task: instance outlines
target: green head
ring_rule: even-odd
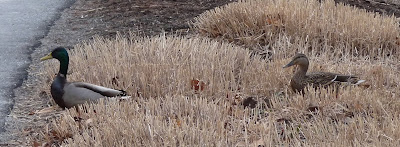
[[[59,73],[66,75],[68,68],[69,58],[68,53],[66,49],[62,47],[56,47],[51,53],[46,56],[41,58],[40,60],[42,61],[55,58],[56,59],[60,62],[60,69]]]
[[[41,58],[40,60],[42,61],[54,58],[58,60],[64,60],[69,58],[68,55],[68,53],[65,48],[61,47],[57,47],[59,48],[55,48],[51,53],[46,56]]]

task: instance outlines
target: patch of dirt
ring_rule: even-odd
[[[26,146],[42,144],[29,139],[32,137],[35,139],[41,131],[45,131],[54,118],[63,113],[63,110],[59,109],[44,113],[34,113],[50,107],[51,96],[45,94],[44,89],[41,88],[42,82],[52,82],[48,79],[38,79],[42,65],[38,59],[60,45],[71,49],[76,44],[82,41],[89,40],[95,35],[107,37],[115,37],[118,31],[125,35],[129,31],[144,36],[150,36],[157,35],[163,32],[177,32],[184,35],[190,33],[188,22],[201,13],[207,10],[232,2],[231,0],[148,0],[144,1],[134,0],[129,1],[123,0],[77,0],[70,8],[65,10],[59,20],[54,23],[46,37],[40,40],[42,44],[31,54],[32,62],[28,70],[28,77],[24,82],[21,87],[15,89],[15,105],[10,115],[6,120],[5,128],[7,132],[0,135],[0,146]],[[334,0],[337,2],[342,2],[357,6],[368,10],[391,15],[400,16],[399,4],[389,3],[383,0],[376,0],[372,1],[362,0]]]
[[[77,19],[71,19],[66,22],[71,25],[67,26],[74,30],[78,30],[83,32],[84,38],[89,38],[94,35],[109,37],[114,37],[117,32],[126,33],[130,31],[140,35],[149,36],[157,35],[164,31],[167,32],[178,31],[186,33],[189,28],[188,22],[201,13],[207,10],[232,2],[232,0],[152,0],[144,1],[108,0],[100,0],[82,1],[78,0],[76,7],[71,10],[71,14]]]
[[[377,12],[381,14],[384,14],[389,16],[393,15],[397,17],[400,17],[400,1],[398,0],[335,0],[335,2],[340,3],[348,4],[352,6],[355,6],[362,9],[365,9],[370,12]]]

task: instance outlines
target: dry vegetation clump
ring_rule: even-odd
[[[192,24],[193,28],[203,35],[214,38],[220,38],[252,48],[257,53],[262,54],[268,51],[270,46],[275,44],[277,39],[284,34],[290,37],[288,41],[301,40],[309,44],[313,44],[308,49],[313,52],[334,52],[336,57],[342,57],[344,53],[356,56],[360,55],[377,57],[388,56],[399,56],[398,47],[396,38],[399,34],[398,22],[394,16],[390,17],[370,12],[341,4],[337,4],[332,0],[325,0],[320,3],[316,0],[244,0],[239,2],[235,2],[206,12],[197,17]]]
[[[400,85],[398,55],[396,41],[398,26],[394,19],[341,5],[336,5],[330,0],[321,3],[310,0],[301,0],[293,1],[281,0],[269,1],[249,0],[233,4],[207,12],[196,19],[194,26],[200,33],[213,37],[219,37],[257,49],[267,50],[274,55],[268,60],[261,60],[261,56],[250,57],[251,53],[242,47],[197,36],[188,37],[160,36],[145,38],[133,36],[126,38],[118,36],[114,39],[104,39],[98,36],[91,42],[79,44],[70,52],[70,70],[68,76],[68,81],[82,81],[117,89],[123,89],[133,96],[130,101],[118,101],[105,100],[93,105],[85,105],[80,115],[81,119],[76,120],[77,113],[73,109],[63,112],[59,119],[54,120],[49,130],[43,132],[40,143],[67,146],[254,146],[263,145],[274,146],[278,145],[289,146],[397,146],[400,142],[400,99]],[[308,89],[304,96],[293,93],[287,88],[294,69],[282,69],[296,51],[307,54],[310,60],[310,71],[325,71],[359,76],[368,82],[358,87],[347,85],[331,89]],[[58,62],[46,62],[41,76],[46,83],[43,88],[48,94],[51,81],[58,69]]]
[[[151,97],[165,96],[171,94],[181,94],[188,95],[198,93],[193,91],[191,83],[196,80],[201,81],[205,87],[201,92],[202,95],[215,97],[226,96],[229,91],[236,91],[241,88],[244,91],[249,90],[249,87],[258,87],[260,90],[252,92],[264,93],[273,89],[265,89],[266,85],[284,85],[286,80],[278,81],[278,80],[262,83],[256,82],[268,76],[267,68],[277,68],[281,65],[268,65],[264,62],[260,60],[250,60],[248,51],[230,44],[213,41],[209,39],[201,38],[188,39],[183,37],[167,37],[163,36],[159,37],[147,38],[132,37],[128,39],[119,36],[114,40],[103,39],[98,37],[91,43],[82,44],[70,51],[70,65],[68,79],[70,81],[83,81],[117,89],[124,89],[134,96]],[[58,61],[48,63],[43,72],[49,82],[58,70]],[[258,77],[253,77],[254,74],[248,75],[254,71],[258,73]],[[283,72],[281,70],[271,72]],[[49,87],[44,87],[44,89],[49,89]],[[255,81],[252,79],[259,78]]]
[[[240,146],[274,145],[313,146],[395,146],[399,144],[400,134],[400,101],[397,97],[400,93],[398,70],[400,66],[394,59],[386,58],[374,60],[368,57],[333,59],[328,58],[331,54],[327,53],[316,56],[303,47],[304,43],[294,45],[281,38],[277,40],[276,53],[281,48],[290,47],[294,49],[278,54],[270,61],[260,60],[260,56],[250,59],[249,54],[245,49],[227,43],[223,43],[200,37],[190,38],[166,36],[148,38],[133,37],[127,38],[118,37],[112,40],[97,38],[92,42],[78,45],[70,53],[70,68],[69,81],[82,81],[119,89],[124,89],[134,97],[130,100],[121,102],[105,100],[96,105],[86,106],[87,112],[80,115],[83,120],[75,121],[76,113],[73,109],[64,112],[59,119],[54,121],[50,131],[44,132],[44,142],[68,146]],[[359,87],[347,86],[339,87],[339,95],[324,89],[315,91],[311,88],[304,96],[293,94],[286,88],[293,71],[281,68],[290,60],[286,55],[293,55],[295,50],[310,54],[310,70],[317,70],[347,74],[355,74],[369,82]],[[45,62],[42,77],[49,80],[57,72],[58,62]],[[242,103],[251,97],[256,101],[255,108]],[[193,90],[193,83],[203,83],[204,89]],[[49,82],[44,88],[49,93]]]

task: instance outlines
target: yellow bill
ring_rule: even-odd
[[[50,59],[54,58],[53,57],[51,53],[46,56],[41,58],[40,60],[42,61]]]

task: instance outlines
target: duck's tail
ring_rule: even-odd
[[[127,92],[123,90],[118,90],[122,93],[120,93],[116,96],[122,96],[120,97],[127,96]]]
[[[366,81],[367,80],[357,80],[356,83],[352,84],[354,85],[358,85]]]
[[[116,96],[120,96],[120,100],[126,100],[131,98],[132,97],[128,95],[126,91],[122,90],[118,90],[122,92]]]

